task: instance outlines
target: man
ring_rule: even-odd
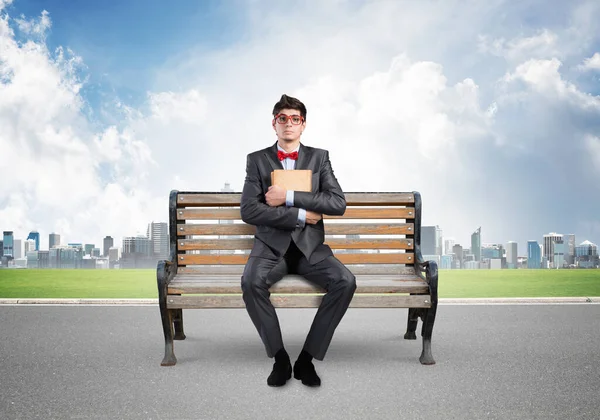
[[[323,360],[335,330],[346,311],[356,288],[355,277],[333,254],[330,248],[324,244],[324,226],[321,214],[343,215],[346,207],[345,196],[333,173],[329,158],[328,151],[303,145],[299,140],[306,126],[306,107],[297,99],[284,94],[274,107],[272,124],[277,136],[276,144],[248,155],[245,181],[241,201],[241,216],[243,221],[256,226],[254,245],[243,273],[241,284],[246,308],[265,346],[268,357],[275,358],[273,369],[267,380],[268,386],[283,386],[291,377],[292,369],[289,356],[284,348],[278,318],[269,298],[269,288],[288,273],[299,274],[327,291],[317,312],[301,352],[293,367],[294,377],[307,386],[319,386],[321,381],[315,370],[312,359]],[[287,191],[280,187],[270,185],[271,172],[276,169],[312,169],[312,192]]]

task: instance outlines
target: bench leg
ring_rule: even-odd
[[[422,365],[431,365],[436,364],[431,352],[431,340],[433,327],[436,315],[438,300],[438,272],[437,265],[434,261],[430,261],[426,270],[426,278],[429,284],[431,299],[431,307],[425,310],[423,316],[422,336],[423,338],[423,348],[422,353],[419,359]]]
[[[173,340],[184,340],[186,337],[184,333],[183,326],[183,310],[181,309],[176,309],[171,311],[174,315],[173,318],[175,334],[173,338],[175,339]]]
[[[164,261],[160,261],[157,268],[158,298],[164,336],[165,338],[165,354],[160,366],[171,366],[175,365],[177,361],[173,351],[173,340],[174,336],[173,327],[173,323],[174,311],[167,309],[167,273]]]
[[[416,330],[418,321],[418,317],[419,317],[417,308],[408,308],[408,316],[407,331],[404,336],[404,339],[411,340],[416,340]]]

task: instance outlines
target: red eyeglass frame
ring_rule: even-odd
[[[301,120],[299,124],[294,124],[292,121],[292,125],[301,125],[304,121],[304,117],[296,115],[292,115],[290,116],[286,114],[280,113],[274,116],[274,121],[280,124],[285,124],[289,121],[291,121],[292,117],[300,117]],[[286,118],[285,122],[279,122],[277,118],[281,116],[285,116]]]

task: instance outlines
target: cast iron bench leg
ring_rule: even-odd
[[[175,339],[173,340],[184,340],[186,337],[184,333],[183,326],[183,314],[182,309],[176,309],[171,311],[174,315],[173,319],[174,325],[175,334],[173,338]]]
[[[431,307],[424,311],[422,331],[423,343],[423,348],[422,353],[419,359],[421,364],[428,365],[436,364],[431,352],[431,342],[432,332],[436,314],[438,301],[437,291],[438,285],[438,270],[437,265],[434,261],[430,261],[426,269],[426,278],[429,284],[431,299]]]
[[[418,308],[408,308],[408,318],[407,331],[404,336],[404,339],[411,340],[416,340],[416,334],[415,332],[417,327],[418,319]]]
[[[161,366],[171,366],[175,365],[177,361],[173,351],[173,340],[174,336],[173,329],[173,315],[172,310],[167,309],[167,274],[164,260],[160,261],[157,268],[158,296],[160,312],[165,340],[165,355],[161,363]]]

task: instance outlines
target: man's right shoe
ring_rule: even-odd
[[[321,381],[315,370],[314,366],[312,362],[302,362],[296,361],[293,368],[294,374],[294,378],[300,380],[305,385],[311,387],[317,387],[321,385]]]
[[[267,385],[274,387],[283,386],[292,375],[292,366],[289,360],[285,362],[274,362],[273,369],[267,380]]]

